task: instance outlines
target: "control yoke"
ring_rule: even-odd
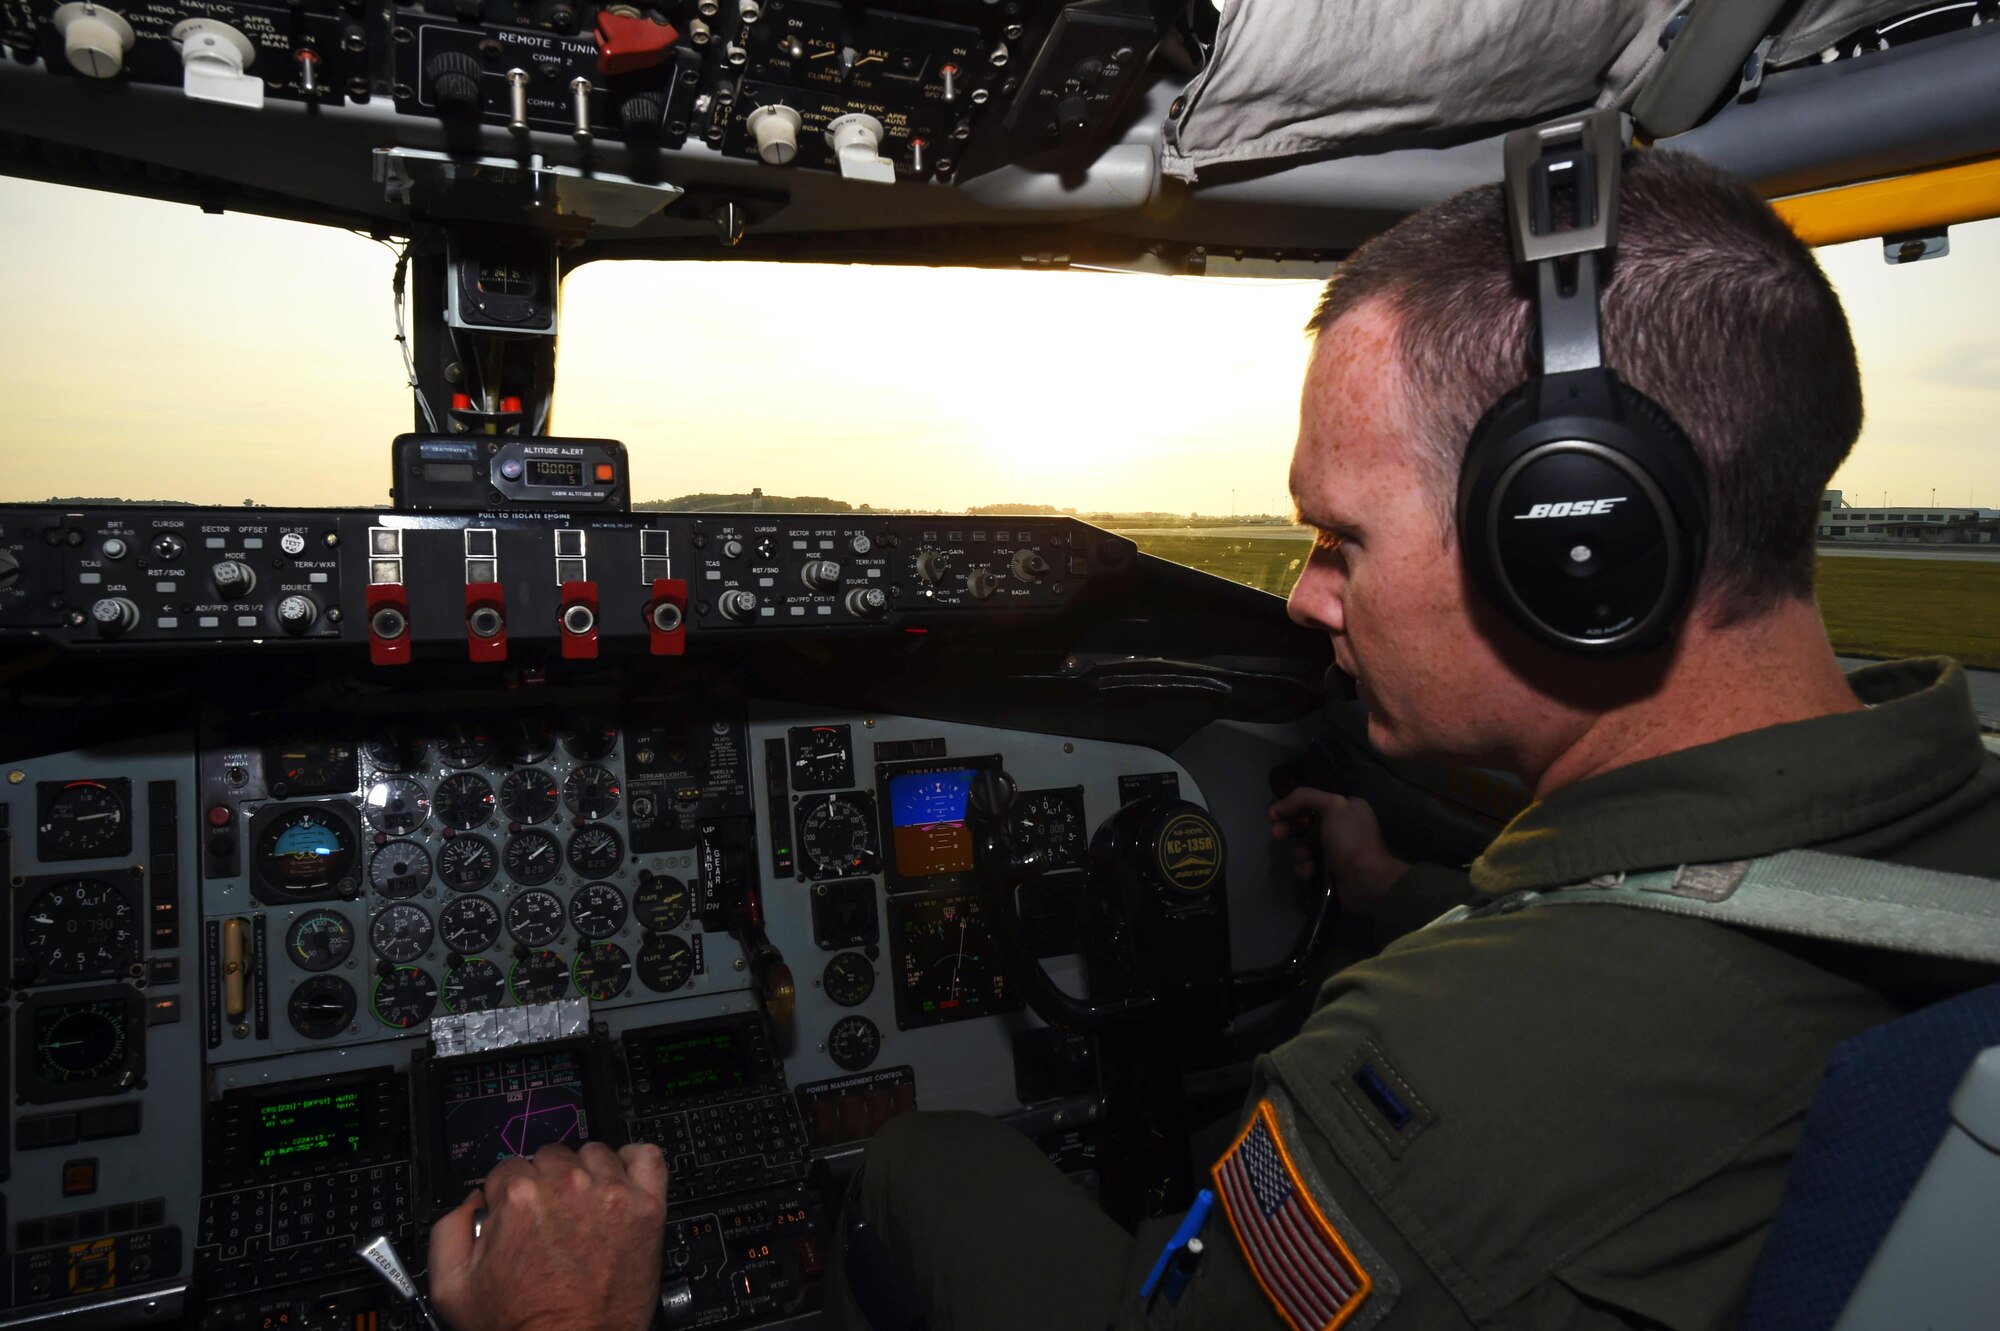
[[[1003,770],[976,776],[967,809],[974,831],[983,908],[1014,981],[1033,1010],[1053,1026],[1098,1033],[1157,1013],[1178,1022],[1218,1028],[1237,1015],[1276,1000],[1310,974],[1329,940],[1336,904],[1330,882],[1325,884],[1287,958],[1273,966],[1238,972],[1230,971],[1223,837],[1206,810],[1186,800],[1155,796],[1126,805],[1099,827],[1091,842],[1085,900],[1078,905],[1093,997],[1078,997],[1058,988],[1028,943],[1018,900],[1050,871],[1050,865],[1017,835],[1008,816],[1016,786]]]

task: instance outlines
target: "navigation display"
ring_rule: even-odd
[[[289,1170],[296,1166],[343,1159],[361,1154],[366,1133],[365,1098],[361,1089],[355,1089],[259,1098],[251,1103],[248,1123],[252,1161],[258,1171]]]
[[[532,1156],[542,1145],[559,1144],[574,1148],[591,1139],[585,1069],[575,1051],[557,1050],[536,1053],[506,1054],[472,1060],[440,1069],[444,1154],[441,1170],[452,1190],[463,1194],[478,1184],[497,1163],[511,1156]]]
[[[968,872],[973,868],[973,834],[966,821],[968,797],[975,769],[967,768],[892,776],[888,784],[895,871],[908,878]]]

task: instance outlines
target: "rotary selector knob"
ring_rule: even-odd
[[[430,84],[433,104],[440,119],[451,121],[469,121],[478,119],[484,109],[480,84],[481,66],[473,56],[462,52],[445,52],[434,56],[425,63],[424,70]]]
[[[983,568],[975,568],[967,574],[967,590],[974,599],[983,600],[990,598],[996,589],[996,580],[990,570]]]
[[[140,610],[136,603],[127,598],[114,597],[97,600],[91,607],[91,616],[104,634],[113,636],[127,632],[138,625],[140,618]]]
[[[865,556],[873,550],[873,543],[870,537],[864,533],[854,533],[848,541],[848,549],[857,556]]]
[[[945,574],[945,562],[943,556],[935,550],[925,549],[919,551],[915,558],[914,564],[916,575],[921,581],[929,585],[935,585],[942,581]]]
[[[105,79],[113,78],[121,71],[124,57],[135,45],[135,34],[128,22],[114,11],[89,3],[66,3],[57,8],[51,18],[52,25],[63,38],[65,55],[72,68],[86,77]]]
[[[860,618],[875,618],[885,613],[888,607],[888,597],[879,587],[863,587],[850,590],[845,597],[845,606],[849,613]]]
[[[1048,571],[1048,564],[1045,558],[1034,550],[1020,550],[1014,556],[1010,565],[1013,576],[1022,581],[1029,582],[1039,581]]]
[[[1055,112],[1056,124],[1060,132],[1067,134],[1080,134],[1089,128],[1088,105],[1081,96],[1071,95],[1062,98],[1058,103]]]
[[[278,604],[275,612],[279,626],[286,631],[295,634],[306,632],[317,620],[320,608],[311,597],[301,594],[285,596]]]
[[[18,558],[9,551],[0,550],[0,590],[4,590],[13,585],[19,578],[21,566]]]
[[[748,116],[745,123],[753,137],[759,158],[769,165],[787,165],[797,156],[798,134],[803,122],[798,112],[781,104],[757,107]]]
[[[619,110],[620,121],[627,138],[649,139],[657,136],[660,132],[664,109],[664,101],[659,95],[652,93],[638,93],[626,98],[621,104]]]
[[[735,622],[745,622],[756,615],[758,608],[758,599],[755,594],[746,590],[735,589],[722,592],[718,599],[718,608],[724,617]]]
[[[248,564],[237,560],[221,560],[211,568],[211,579],[218,592],[227,598],[238,599],[248,596],[256,585],[256,573]]]
[[[837,561],[825,559],[810,560],[802,567],[801,576],[805,586],[811,590],[822,592],[834,590],[838,587],[842,574],[842,567]]]

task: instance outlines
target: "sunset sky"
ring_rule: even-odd
[[[566,285],[554,432],[622,438],[632,449],[638,499],[702,491],[821,495],[882,506],[947,509],[1012,500],[1098,511],[1279,512],[1316,283],[833,266],[650,262],[590,264]],[[390,437],[411,427],[410,399],[392,336],[389,251],[343,232],[14,180],[0,180],[0,241],[9,281],[1,343],[12,392],[0,429],[0,501],[84,495],[325,506],[384,503]],[[1821,251],[1860,344],[1869,412],[1863,440],[1836,482],[1862,503],[2000,504],[2000,343],[1991,306],[2000,287],[2000,220],[1953,228],[1950,258],[1891,269],[1873,240]]]

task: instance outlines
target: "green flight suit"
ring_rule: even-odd
[[[1299,1035],[1257,1062],[1247,1122],[1268,1102],[1298,1182],[1373,1285],[1320,1327],[1716,1327],[1730,1324],[1743,1300],[1823,1063],[1835,1044],[1910,1008],[1994,977],[1989,972],[1770,935],[1640,909],[1530,910],[1414,930],[1466,895],[1463,876],[1420,868],[1394,888],[1380,918],[1415,929],[1328,981]],[[1870,709],[1765,729],[1633,765],[1572,785],[1525,809],[1470,869],[1476,895],[1574,884],[1600,874],[1736,860],[1802,847],[2000,878],[2000,761],[1983,748],[1961,669],[1936,659],[1865,667],[1849,678]],[[872,1144],[860,1183],[862,1209],[938,1330],[1287,1327],[1221,1206],[1205,1226],[1206,1255],[1177,1305],[1144,1305],[1136,1293],[1176,1219],[1150,1221],[1131,1239],[1054,1172],[1026,1140],[980,1116],[918,1114],[890,1123]],[[862,1326],[835,1262],[828,1322]]]

